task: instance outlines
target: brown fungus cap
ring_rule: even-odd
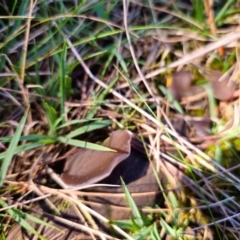
[[[191,96],[205,91],[203,87],[201,86],[191,86],[192,78],[191,72],[187,71],[183,70],[183,71],[176,72],[172,75],[170,84],[168,88],[170,93],[173,95],[175,99],[180,100],[182,97]],[[231,80],[230,82],[230,78],[228,75],[224,76],[223,75],[220,71],[215,70],[211,70],[206,76],[206,77],[209,81],[210,86],[216,99],[224,101],[228,100],[233,96],[234,92],[236,89],[236,82]]]
[[[181,70],[183,71],[176,72],[172,75],[170,84],[168,88],[170,93],[174,96],[175,99],[180,100],[184,95],[184,93],[188,92],[191,85],[192,79],[191,73],[189,71]]]
[[[210,81],[210,85],[213,91],[214,95],[215,98],[223,101],[228,100],[232,97],[234,92],[236,89],[236,82],[234,81],[230,81],[230,77],[228,76],[224,76],[222,79],[223,74],[219,71],[215,70],[210,72],[208,77]]]
[[[125,130],[116,130],[118,131],[113,131],[109,139],[106,140],[102,145],[110,148],[116,151],[100,151],[88,149],[83,148],[79,149],[77,153],[67,159],[64,169],[64,171],[61,175],[62,180],[69,188],[76,187],[80,187],[96,183],[110,175],[113,170],[118,164],[126,159],[130,154],[131,150],[131,146],[132,132]]]

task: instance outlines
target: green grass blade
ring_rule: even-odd
[[[227,11],[232,5],[235,1],[236,0],[228,0],[218,13],[215,18],[215,22],[218,24],[222,19],[224,19],[225,16]]]
[[[78,124],[84,123],[96,120],[101,120],[97,118],[92,118],[94,119],[79,119],[71,120],[58,126],[57,129],[59,129],[73,125]]]
[[[57,114],[56,109],[51,106],[45,101],[43,101],[43,105],[46,113],[46,117],[47,117],[50,130],[49,131],[51,134],[54,133],[55,130],[54,125],[55,121],[56,123],[57,118]]]
[[[5,158],[2,164],[0,171],[0,187],[1,187],[6,176],[8,169],[9,166],[15,153],[15,151],[16,149],[20,138],[23,130],[24,128],[28,113],[28,110],[27,110],[24,115],[18,126],[14,135],[15,136],[13,136],[7,151],[6,154]]]
[[[140,229],[137,233],[133,235],[134,239],[141,240],[149,239],[147,237],[150,235],[151,229],[153,227],[149,226],[151,227],[144,228],[144,227]]]
[[[205,21],[204,6],[203,1],[201,0],[193,0],[192,2],[194,10],[194,16],[197,21],[201,23],[204,21]]]
[[[215,98],[213,94],[213,90],[209,87],[211,86],[206,85],[202,85],[206,91],[208,96],[209,104],[209,108],[210,116],[213,117],[217,117],[216,106],[216,102]]]
[[[114,80],[110,82],[109,81],[108,88],[104,89],[97,97],[97,101],[100,102],[96,104],[93,108],[89,110],[87,114],[87,118],[90,119],[94,117],[98,109],[98,108],[102,101],[100,100],[103,100],[116,83],[118,79],[119,78],[114,78],[116,79],[112,79]]]
[[[113,150],[107,147],[92,143],[84,141],[74,139],[70,139],[65,137],[58,137],[58,140],[63,143],[78,147],[85,148],[93,150],[104,151],[110,151],[114,152],[116,150]]]
[[[65,67],[67,66],[66,61],[66,56],[67,52],[66,43],[64,42],[63,46],[63,50],[61,54],[60,61],[60,87],[59,92],[61,105],[60,110],[61,108],[61,116],[65,114],[65,108],[66,90],[66,71]],[[64,117],[62,120],[64,121]]]
[[[122,178],[121,177],[121,181],[122,187],[124,191],[127,202],[129,206],[132,211],[133,215],[135,219],[134,219],[137,225],[140,227],[144,226],[144,222],[143,222],[141,214],[133,199]]]
[[[161,218],[160,221],[161,226],[174,238],[176,239],[180,239],[177,237],[179,237],[175,229],[172,228],[165,220]]]
[[[166,96],[170,103],[172,103],[174,107],[179,113],[184,114],[183,108],[182,108],[180,104],[167,89],[163,86],[159,86],[160,91]]]
[[[20,141],[33,141],[37,143],[40,142],[52,142],[52,143],[56,142],[57,139],[53,137],[50,137],[46,135],[34,134],[30,135],[22,136],[20,138]],[[1,139],[0,137],[0,141],[4,142],[5,143],[10,142],[12,138],[13,137],[2,137]],[[31,143],[28,143],[25,145],[29,144]],[[33,142],[32,144],[34,144]],[[22,146],[24,146],[23,144]],[[19,147],[21,147],[20,145]]]
[[[7,213],[19,224],[26,230],[31,233],[32,233],[37,236],[39,236],[37,237],[43,240],[47,240],[42,236],[38,233],[38,232],[34,230],[32,226],[21,216],[23,215],[18,213],[20,212],[17,210],[16,212],[16,209],[11,209],[11,208],[7,210]],[[2,206],[3,207],[8,207],[8,204],[1,199],[0,198],[0,203]]]
[[[159,235],[156,223],[154,223],[153,226],[152,230],[150,234],[152,240],[161,240],[160,236]]]
[[[67,138],[73,138],[82,134],[105,127],[111,124],[111,121],[109,120],[101,120],[103,121],[99,120],[101,121],[96,121],[87,125],[82,127],[75,130],[74,130],[67,135]]]
[[[37,148],[37,147],[41,147],[47,144],[45,143],[47,142],[38,142],[36,143],[29,143],[16,147],[13,152],[14,155],[24,151],[26,151]],[[0,160],[6,158],[7,154],[7,151],[6,151],[2,153],[0,153]],[[53,142],[48,142],[51,143]]]

